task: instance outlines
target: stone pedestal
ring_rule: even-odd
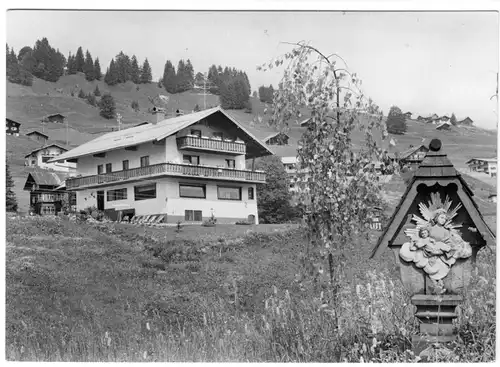
[[[411,301],[417,308],[415,316],[420,320],[420,327],[419,334],[412,337],[413,350],[417,355],[432,344],[436,343],[440,343],[445,345],[450,342],[456,340],[456,335],[453,324],[453,319],[457,317],[456,310],[456,306],[460,304],[464,299],[458,295],[425,295],[419,294],[412,297]]]

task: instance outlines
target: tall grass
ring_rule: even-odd
[[[410,350],[410,337],[418,328],[409,296],[393,272],[384,265],[377,267],[367,261],[366,268],[342,284],[342,301],[338,327],[334,319],[334,311],[328,304],[328,289],[319,287],[302,288],[294,278],[299,268],[293,261],[304,240],[299,231],[265,234],[249,233],[238,239],[222,239],[210,243],[185,241],[181,247],[144,237],[131,242],[94,230],[95,236],[85,241],[92,228],[84,227],[74,229],[67,221],[57,225],[42,221],[33,225],[31,237],[52,233],[61,236],[70,228],[75,238],[32,244],[23,236],[24,223],[9,223],[8,236],[7,298],[6,355],[9,361],[177,361],[323,362],[341,361],[404,362],[419,361]],[[495,257],[485,250],[479,253],[477,273],[460,309],[457,322],[458,336],[454,355],[446,360],[480,362],[495,360]],[[150,268],[140,266],[155,254],[166,264],[164,279]],[[38,276],[30,278],[30,285],[20,284],[22,269],[30,269]],[[60,272],[50,267],[52,274],[39,270],[66,261],[68,267]],[[87,256],[80,268],[71,256],[82,256]],[[106,268],[111,260],[115,261],[110,270]],[[37,251],[38,257],[29,256]]]

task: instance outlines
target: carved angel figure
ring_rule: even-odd
[[[469,243],[463,240],[460,233],[457,229],[461,227],[461,224],[453,224],[452,219],[456,216],[457,212],[461,207],[460,203],[450,210],[451,202],[447,196],[443,204],[439,193],[432,193],[430,201],[427,206],[423,203],[418,204],[423,219],[414,214],[412,219],[416,224],[416,228],[406,229],[405,234],[410,238],[410,242],[404,243],[399,254],[402,259],[409,262],[414,262],[417,267],[422,269],[430,278],[438,292],[443,293],[444,291],[442,279],[447,276],[452,265],[460,258],[469,258],[472,254],[472,249]]]

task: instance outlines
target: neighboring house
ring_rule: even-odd
[[[58,113],[54,114],[47,115],[42,118],[42,122],[43,122],[64,123],[66,118],[67,117],[61,114]]]
[[[71,173],[76,172],[76,163],[72,162],[65,161],[61,162],[49,162],[49,160],[58,156],[67,151],[67,149],[56,144],[48,144],[50,145],[45,145],[31,152],[25,156],[25,166],[29,166],[31,167],[35,166],[39,167],[43,169],[48,169],[56,171]]]
[[[457,122],[458,125],[472,126],[473,124],[473,120],[468,117],[466,117],[466,118],[462,120]]]
[[[449,117],[445,115],[444,115],[440,117],[441,121],[446,122],[450,120],[450,117]]]
[[[411,119],[412,113],[413,112],[409,112],[409,111],[405,113],[404,114],[405,118],[410,119]]]
[[[124,212],[134,216],[164,215],[166,223],[187,222],[201,222],[215,215],[218,223],[232,223],[242,220],[248,220],[258,224],[256,184],[265,182],[265,172],[246,169],[246,160],[272,154],[268,147],[218,106],[207,110],[163,120],[159,122],[108,133],[56,157],[49,162],[72,160],[77,162],[77,176],[66,180],[67,190],[76,191],[77,210],[92,206],[114,213],[119,219]]]
[[[487,174],[491,177],[497,177],[497,158],[473,158],[466,162],[469,167],[469,171],[474,172],[483,172]]]
[[[68,176],[67,174],[44,171],[36,171],[28,174],[26,182],[24,186],[24,191],[30,191],[30,206],[32,213],[40,215],[55,215],[60,211],[65,199],[70,206],[75,206],[75,197],[74,193],[69,193],[64,190],[65,187],[64,182]]]
[[[297,188],[293,180],[297,172],[297,164],[298,160],[296,156],[286,156],[284,157],[280,157],[286,172],[289,177],[290,181],[289,182],[289,190],[292,192],[296,192]]]
[[[47,135],[40,132],[36,130],[35,130],[26,134],[31,140],[42,142],[40,143],[45,144],[49,138]]]
[[[267,136],[263,139],[261,140],[268,145],[288,145],[289,140],[289,136],[286,134],[281,132],[277,132]]]
[[[424,121],[427,119],[419,115],[417,118],[417,121]]]
[[[8,135],[19,136],[20,128],[20,123],[15,121],[8,118],[6,118],[6,134]]]
[[[449,130],[447,131],[451,130],[451,123],[447,122],[444,122],[442,123],[436,127],[436,130],[441,130],[439,131],[445,130]]]
[[[423,145],[421,145],[416,147],[412,147],[407,150],[400,153],[397,159],[402,166],[407,165],[411,167],[420,165],[426,154],[429,150],[429,148]]]

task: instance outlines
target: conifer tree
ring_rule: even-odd
[[[93,60],[89,51],[87,49],[85,58],[84,71],[86,80],[91,81],[95,80],[94,68],[94,64]]]
[[[74,73],[75,65],[73,56],[72,56],[70,51],[68,56],[67,63],[67,71],[68,75],[71,75],[75,73],[76,71]]]
[[[149,64],[148,59],[146,58],[141,69],[140,74],[140,82],[144,84],[151,83],[152,81],[152,73],[151,68]]]
[[[94,64],[94,75],[96,80],[101,80],[102,78],[102,74],[99,61],[99,58],[96,58]]]
[[[99,88],[97,84],[96,87],[93,93],[95,94],[93,95],[97,97],[101,96],[101,93]]]
[[[111,119],[115,117],[116,109],[116,107],[114,99],[111,94],[106,94],[101,97],[101,98],[99,102],[100,114],[103,117],[107,119]]]
[[[185,91],[185,86],[186,88],[185,81],[185,64],[184,60],[180,59],[178,63],[177,71],[175,81],[175,93],[179,93]]]
[[[138,64],[137,59],[135,55],[133,55],[131,61],[131,79],[135,84],[139,84],[140,82],[140,70]]]
[[[163,84],[167,92],[172,93],[176,93],[176,73],[175,69],[169,59],[166,63],[165,65],[163,77]]]
[[[85,62],[83,51],[81,46],[80,46],[77,51],[74,62],[75,62],[75,66],[76,72],[84,72],[84,68]]]
[[[112,59],[110,63],[110,65],[106,72],[104,79],[105,83],[110,86],[115,85],[119,83],[118,79],[118,75],[114,59]]]
[[[18,207],[17,200],[15,194],[13,190],[14,186],[14,182],[11,175],[9,167],[9,166],[6,162],[6,211],[9,212],[17,212]]]

